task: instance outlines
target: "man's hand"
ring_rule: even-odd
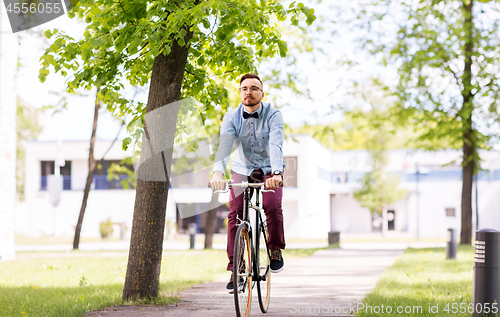
[[[279,188],[281,183],[282,183],[282,176],[280,175],[273,175],[273,176],[265,180],[265,187],[271,189]]]
[[[211,188],[214,190],[224,190],[226,186],[226,182],[223,177],[223,174],[220,172],[214,172],[213,178],[210,181]]]

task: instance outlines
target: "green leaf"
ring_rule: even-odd
[[[155,57],[160,54],[160,49],[159,51],[158,47],[154,46],[156,47],[152,47],[151,50],[152,55]]]
[[[47,39],[50,39],[54,33],[52,33],[49,29],[47,30],[46,30],[44,34]]]
[[[117,52],[121,52],[124,48],[126,43],[123,39],[120,39],[115,42],[115,45]]]
[[[91,7],[90,11],[94,16],[98,14],[101,10],[100,9],[97,5],[95,5]]]
[[[127,52],[129,52],[129,54],[136,54],[138,52],[138,48],[139,46],[142,42],[140,38],[136,37],[135,37],[133,41],[130,44],[127,49]]]
[[[288,51],[287,43],[283,41],[280,41],[278,44],[279,49],[280,53],[281,58],[282,57],[285,57]]]
[[[160,39],[158,35],[159,34],[154,33],[152,34],[150,34],[149,37],[150,41],[153,42],[159,41]]]
[[[132,140],[130,137],[129,137],[122,139],[122,148],[125,152],[128,148],[128,147]]]
[[[168,46],[165,46],[163,49],[163,53],[165,56],[169,54],[170,54],[171,50],[172,49]]]

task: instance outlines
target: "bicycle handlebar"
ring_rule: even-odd
[[[225,193],[229,191],[229,186],[241,187],[242,188],[252,187],[256,188],[259,187],[261,188],[261,192],[271,192],[275,193],[275,191],[271,189],[264,189],[265,183],[251,183],[247,182],[235,183],[231,183],[234,181],[231,179],[226,181],[226,185],[228,185],[225,190],[215,190],[214,193]],[[212,188],[210,183],[208,183],[207,186],[208,188]],[[280,187],[282,186],[282,182],[280,182]]]

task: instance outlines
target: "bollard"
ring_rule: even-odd
[[[456,233],[456,229],[450,228],[448,230],[448,235],[446,249],[446,259],[456,259],[457,245]]]
[[[330,231],[328,234],[328,244],[331,245],[338,243],[339,243],[340,232],[336,231]]]
[[[197,230],[197,224],[195,223],[190,223],[189,225],[190,243],[190,249],[194,249],[195,247],[195,237]]]
[[[474,311],[473,316],[498,316],[500,299],[500,276],[499,272],[500,268],[500,232],[493,229],[483,229],[476,231],[475,254],[475,259],[473,267],[473,299]]]

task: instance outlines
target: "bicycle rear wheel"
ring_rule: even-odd
[[[248,230],[245,224],[241,224],[239,227],[235,236],[234,252],[233,257],[233,274],[234,296],[236,312],[237,317],[246,317],[250,316],[252,283],[251,268],[251,248]]]
[[[267,229],[265,225],[261,225],[258,231],[259,237],[258,236],[259,242],[259,275],[262,280],[257,280],[257,288],[259,304],[260,308],[263,313],[266,313],[269,307],[270,297],[271,280],[270,267],[270,262],[269,251],[267,247]]]

